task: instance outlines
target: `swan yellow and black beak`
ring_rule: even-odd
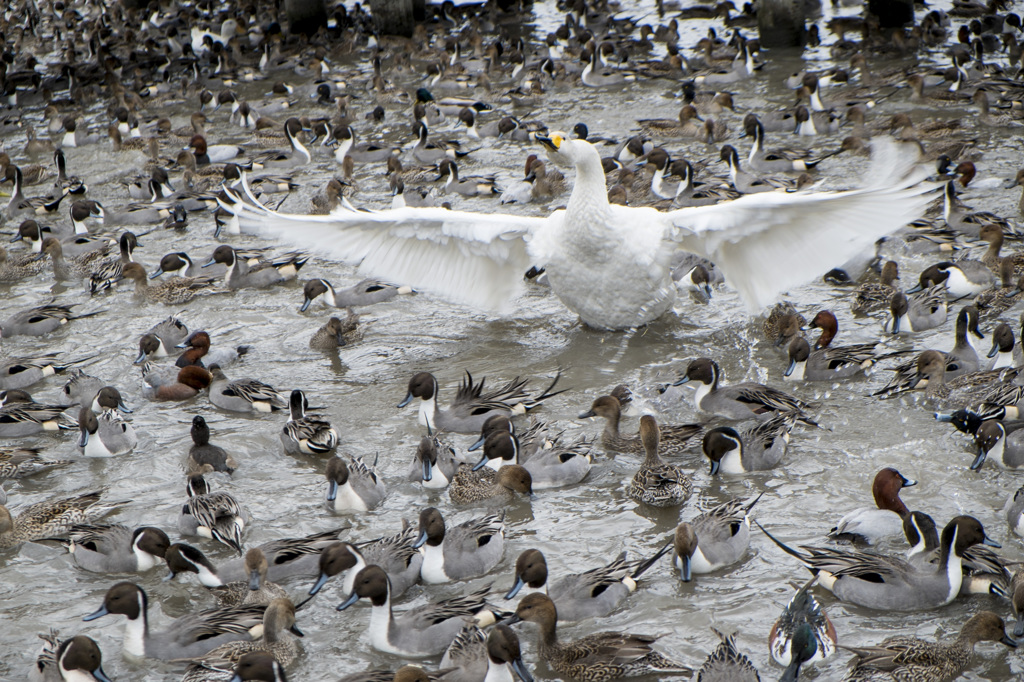
[[[534,138],[545,147],[552,151],[558,151],[563,140],[562,135],[556,133],[549,137],[538,135]]]

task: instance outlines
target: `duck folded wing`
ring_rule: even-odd
[[[286,242],[358,266],[361,273],[387,280],[399,281],[421,290],[435,293],[457,302],[492,310],[504,310],[523,288],[523,275],[533,264],[526,251],[526,240],[531,232],[545,223],[546,219],[506,214],[491,214],[410,207],[372,212],[355,210],[342,206],[329,215],[294,215],[275,213],[264,207],[247,203],[224,205],[226,210],[236,212],[242,231],[281,239]]]
[[[605,662],[610,660],[615,664],[624,665],[650,654],[653,650],[650,645],[657,641],[658,637],[652,636],[614,632],[603,632],[587,636],[574,642],[580,654],[584,654],[572,662],[579,663],[591,660]]]
[[[854,577],[871,582],[880,583],[887,582],[887,578],[894,577],[913,568],[900,558],[863,553],[854,554],[825,548],[801,546],[802,550],[809,552],[812,557],[812,564],[815,569],[827,571],[837,578],[842,577]]]
[[[866,176],[872,180],[865,187],[849,191],[814,193],[765,192],[746,196],[724,204],[680,209],[665,214],[673,229],[667,237],[678,243],[678,249],[706,257],[720,268],[727,282],[737,290],[753,312],[769,305],[779,293],[811,280],[846,261],[851,255],[867,249],[878,239],[919,218],[938,186],[924,181],[928,171],[918,163],[919,154],[912,147],[881,138],[872,143],[872,164]]]

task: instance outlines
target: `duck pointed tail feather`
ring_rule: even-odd
[[[770,533],[755,519],[753,522],[770,540],[786,553],[796,558],[811,572],[813,576],[818,576],[819,570],[809,565],[807,556],[781,542]]]

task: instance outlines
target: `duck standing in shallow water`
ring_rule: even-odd
[[[533,267],[546,269],[553,293],[588,326],[610,330],[634,328],[651,322],[672,308],[677,293],[670,272],[675,250],[692,251],[714,262],[752,310],[765,306],[779,292],[806,281],[843,262],[884,235],[919,217],[932,188],[921,183],[927,171],[916,168],[916,154],[907,154],[891,144],[875,143],[875,166],[868,176],[878,179],[866,188],[836,193],[764,193],[720,205],[688,208],[667,212],[609,204],[601,158],[591,143],[556,133],[548,137],[536,136],[557,166],[576,166],[576,182],[566,209],[543,219],[496,213],[486,214],[411,207],[369,213],[340,210],[329,216],[302,216],[273,213],[260,205],[239,202],[223,207],[237,215],[243,230],[258,233],[358,264],[363,272],[412,285],[480,308],[503,309],[522,289],[522,273]],[[622,273],[632,274],[624,283]]]

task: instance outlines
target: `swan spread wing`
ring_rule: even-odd
[[[869,184],[860,189],[839,192],[801,193],[768,192],[745,196],[730,202],[711,206],[680,209],[666,214],[675,229],[669,238],[679,243],[677,248],[705,256],[721,269],[727,283],[737,290],[751,310],[756,312],[770,304],[779,293],[810,280],[849,259],[852,255],[869,248],[876,240],[919,218],[937,186],[923,181],[929,172],[918,163],[918,152],[910,146],[883,139],[874,141]]]
[[[546,219],[498,213],[477,213],[436,208],[405,208],[367,212],[340,207],[329,215],[297,215],[278,213],[247,202],[226,207],[237,214],[242,231],[280,239],[292,245],[356,265],[367,275],[410,285],[418,289],[436,293],[453,301],[488,310],[500,310],[506,307],[523,288],[523,275],[533,264],[527,253],[526,242],[532,232],[545,223]]]

